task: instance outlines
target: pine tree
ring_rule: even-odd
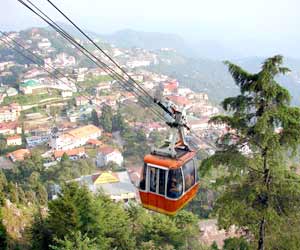
[[[113,115],[112,110],[110,106],[104,106],[102,110],[102,113],[100,119],[100,124],[106,132],[112,133],[112,123]]]
[[[226,124],[231,130],[217,141],[219,148],[216,154],[204,161],[201,168],[203,174],[212,167],[228,170],[218,179],[216,183],[223,186],[222,192],[215,205],[215,210],[218,217],[218,222],[221,227],[228,229],[231,225],[235,225],[245,230],[249,230],[253,245],[259,250],[272,249],[299,249],[299,225],[300,219],[299,215],[300,199],[300,178],[290,166],[286,160],[287,156],[291,158],[296,151],[300,141],[300,108],[290,106],[290,96],[287,90],[280,86],[275,80],[278,75],[286,73],[290,70],[281,66],[284,59],[280,56],[275,56],[263,62],[262,69],[257,73],[251,74],[235,64],[226,62],[230,72],[241,92],[238,96],[225,99],[222,104],[225,111],[231,115],[223,115],[212,118],[210,122]]]
[[[98,128],[100,124],[99,123],[99,118],[97,113],[95,109],[93,109],[91,113],[91,118],[93,125],[97,126]]]
[[[66,236],[63,240],[55,239],[55,241],[54,245],[51,245],[50,248],[52,250],[99,250],[99,247],[95,244],[95,239],[91,240],[87,235],[82,235],[80,231],[78,231],[74,233],[73,232],[71,238],[70,236]]]

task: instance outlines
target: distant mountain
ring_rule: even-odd
[[[186,56],[192,57],[196,57],[216,59],[221,59],[221,60],[242,56],[235,52],[223,46],[218,42],[214,41],[201,40],[192,44],[185,42],[187,41],[178,35],[165,33],[151,32],[145,32],[126,29],[127,30],[122,30],[109,35],[100,35],[104,40],[114,44],[118,47],[127,48],[131,48],[136,47],[143,48],[149,50],[157,50],[163,48],[171,48]]]
[[[162,48],[172,48],[178,50],[184,50],[187,46],[185,42],[180,36],[172,34],[161,33],[153,32],[144,32],[127,29],[125,30],[118,31],[112,34],[106,35],[102,35],[100,36],[109,42],[114,44],[119,47],[127,48],[131,48],[136,47],[143,48],[149,50],[156,50]]]
[[[226,68],[221,61],[225,59],[236,58],[240,56],[233,51],[229,50],[218,43],[213,41],[200,41],[192,45],[186,43],[184,39],[177,35],[154,32],[142,32],[127,29],[119,31],[112,34],[97,34],[96,32],[85,30],[86,33],[94,39],[96,38],[101,40],[103,45],[107,42],[122,48],[132,48],[137,47],[158,52],[161,58],[160,64],[149,68],[154,71],[167,74],[179,79],[181,83],[195,90],[207,92],[214,101],[219,102],[226,97],[234,95],[239,92]],[[293,97],[293,105],[300,105],[300,60],[296,59],[288,58],[285,61],[285,65],[291,68],[292,72],[286,76],[282,76],[278,79],[290,92]],[[253,57],[249,58],[233,59],[232,61],[242,66],[251,72],[257,72],[265,58]],[[59,23],[64,29],[75,37],[83,39],[83,37],[73,26],[63,23]],[[163,52],[159,50],[162,48],[173,48],[177,52]]]
[[[234,82],[226,67],[222,62],[214,60],[184,57],[172,52],[160,52],[160,58],[161,56],[160,64],[152,66],[149,69],[157,72],[166,74],[178,79],[182,85],[190,88],[196,91],[200,91],[207,92],[212,100],[217,103],[220,103],[224,98],[238,94],[239,91]],[[287,88],[292,96],[292,104],[300,106],[300,60],[286,58],[284,65],[290,68],[292,72],[284,76],[280,76],[277,81]],[[254,73],[260,70],[260,66],[266,58],[245,58],[232,61],[241,66],[250,72]]]
[[[99,39],[104,42],[107,42],[113,44],[118,47],[123,48],[136,48],[134,47],[142,48],[148,50],[157,50],[163,48],[171,48],[186,56],[191,57],[210,58],[208,59],[222,60],[241,57],[241,55],[227,48],[220,43],[216,41],[209,41],[204,39],[192,43],[188,43],[185,39],[178,35],[174,34],[154,32],[147,32],[139,31],[128,29],[121,30],[110,34],[102,34],[88,30],[84,29],[85,32],[93,39]],[[82,39],[87,39],[71,25],[61,22],[57,22],[60,26],[73,36]],[[48,29],[53,30],[49,27]]]

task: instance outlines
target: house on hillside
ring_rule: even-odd
[[[28,149],[20,149],[15,151],[14,151],[8,154],[7,153],[7,157],[11,159],[11,161],[15,162],[18,161],[23,161],[26,157],[30,156],[31,153],[30,152]]]
[[[53,153],[54,156],[57,161],[60,161],[63,155],[65,154],[72,160],[77,160],[81,158],[87,158],[87,154],[85,152],[85,148],[83,147],[79,147],[81,148],[77,148],[66,150],[55,150]]]
[[[187,109],[191,107],[192,105],[191,101],[184,96],[170,95],[172,96],[168,96],[165,98],[169,100],[178,106],[182,108],[187,108]]]
[[[88,125],[69,130],[62,133],[60,133],[57,131],[53,131],[50,137],[49,145],[52,149],[57,150],[65,150],[72,149],[83,146],[83,145],[87,144],[88,140],[91,139],[96,139],[101,136],[101,130],[97,127],[93,125]]]
[[[4,123],[0,123],[0,134],[3,135],[7,135],[20,134],[22,133],[22,129],[20,125],[16,122],[8,122]]]
[[[171,95],[177,92],[177,91],[179,84],[177,80],[171,80],[173,81],[168,81],[161,83],[160,87],[162,90],[162,92],[164,96],[167,95]]]
[[[11,146],[22,145],[22,137],[19,135],[14,135],[9,137],[5,140],[7,141],[7,146]]]
[[[28,80],[27,80],[20,84],[19,87],[20,91],[25,94],[36,94],[41,92],[41,91],[46,89],[46,86],[40,83],[36,80],[32,79]]]
[[[13,103],[7,106],[4,106],[0,107],[0,122],[16,121],[20,115],[21,110],[21,106],[20,105],[16,103]]]
[[[102,167],[106,166],[109,162],[111,162],[115,163],[120,166],[123,164],[123,157],[120,151],[119,150],[109,146],[102,146],[104,147],[100,147],[96,156],[96,163],[97,167]]]
[[[136,200],[137,196],[135,188],[131,182],[129,177],[127,171],[122,171],[120,172],[104,172],[98,173],[91,175],[83,176],[74,180],[72,180],[77,182],[81,185],[87,186],[90,191],[95,194],[99,192],[104,192],[104,194],[108,195],[112,200],[117,202],[120,201],[128,202],[130,200]]]
[[[29,137],[26,137],[26,143],[29,148],[32,148],[37,146],[48,142],[49,140],[49,135],[47,134],[42,135],[42,134],[40,135],[33,136]]]
[[[15,88],[9,87],[6,91],[7,96],[9,97],[18,95],[18,92]]]
[[[83,106],[89,104],[89,99],[87,97],[79,96],[75,98],[76,104],[76,106]]]

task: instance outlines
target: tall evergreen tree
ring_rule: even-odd
[[[300,178],[286,161],[287,156],[291,157],[298,148],[300,140],[300,108],[290,106],[290,96],[287,90],[280,86],[275,80],[278,75],[287,73],[289,69],[281,66],[284,59],[278,55],[266,60],[258,73],[251,74],[235,64],[226,62],[230,72],[241,92],[238,96],[225,99],[222,104],[225,111],[231,115],[223,115],[212,118],[210,122],[227,124],[230,130],[227,134],[220,138],[217,143],[219,148],[215,155],[202,162],[202,174],[212,167],[221,167],[227,172],[216,183],[223,185],[222,192],[215,205],[219,225],[225,228],[235,225],[243,229],[249,230],[253,245],[259,250],[272,249],[299,249],[300,245],[299,226],[300,219],[299,215],[300,201]]]
[[[97,126],[97,128],[100,124],[99,123],[99,118],[96,110],[94,108],[91,113],[91,118],[93,125]]]
[[[106,132],[112,133],[112,124],[113,114],[112,110],[110,106],[104,106],[102,110],[102,113],[100,119],[100,124]]]

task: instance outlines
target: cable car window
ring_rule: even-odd
[[[168,176],[167,195],[170,198],[177,198],[181,196],[183,192],[183,187],[182,182],[183,182],[181,169],[177,169],[173,170],[169,170]]]
[[[140,181],[140,188],[141,190],[145,190],[146,188],[146,178],[147,166],[148,165],[144,164],[142,176],[142,179]]]
[[[198,170],[199,162],[195,159],[194,159],[195,173],[195,182],[198,182],[198,177],[199,179],[198,174]]]
[[[166,175],[166,171],[162,169],[159,169],[159,194],[164,195],[165,195],[165,183]]]
[[[192,160],[183,165],[183,172],[185,183],[185,191],[186,191],[192,187],[195,183],[195,168],[193,160]]]
[[[158,169],[153,167],[150,167],[150,190],[151,192],[155,192],[156,194],[157,178],[157,173]]]

